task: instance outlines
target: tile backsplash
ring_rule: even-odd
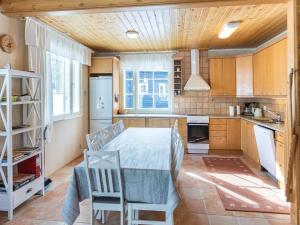
[[[260,107],[267,106],[268,110],[279,112],[284,120],[286,113],[286,99],[259,98],[247,98],[225,97],[211,97],[209,91],[183,91],[182,95],[173,97],[173,112],[180,114],[189,114],[222,115],[228,115],[228,107],[232,105],[234,106],[239,105],[241,106],[241,112],[245,102],[258,102]],[[183,58],[183,85],[186,83],[191,73],[191,58],[190,51],[180,51],[176,56]],[[200,50],[200,62],[199,64],[200,74],[209,84],[209,67],[208,50]],[[266,116],[270,116],[267,112]]]

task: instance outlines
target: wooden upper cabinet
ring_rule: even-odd
[[[284,39],[266,48],[255,54],[254,53],[253,60],[254,82],[254,96],[285,96],[287,93],[287,84],[288,86],[287,79],[288,75],[287,74],[287,41],[288,40]]]
[[[261,51],[253,55],[253,72],[254,96],[259,96],[264,95],[264,78],[266,74],[267,70],[266,65],[266,51],[264,50]]]
[[[111,56],[111,58],[107,58],[95,57],[94,59],[93,57],[91,61],[90,74],[112,74],[113,72],[113,68],[114,60]]]
[[[212,96],[216,96],[221,95],[223,88],[222,76],[223,66],[223,59],[221,58],[214,58],[209,60],[210,76],[210,80],[211,88],[210,92]]]
[[[275,53],[272,58],[273,71],[273,79],[274,95],[287,95],[288,78],[287,57],[287,39],[285,39],[281,41],[272,46],[273,48],[273,52]]]
[[[227,57],[229,58],[211,58],[210,61],[210,76],[211,92],[211,96],[235,96],[236,94],[236,59],[232,57]]]
[[[253,64],[252,55],[248,56],[241,56],[236,58],[236,95],[240,97],[252,97],[253,95]]]

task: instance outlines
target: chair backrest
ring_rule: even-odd
[[[104,145],[104,143],[102,143],[101,135],[101,131],[98,131],[91,134],[87,134],[86,136],[86,139],[88,147],[89,150],[94,151],[98,151],[102,149]]]
[[[124,131],[125,129],[124,121],[123,120],[119,120],[117,123],[119,128],[120,133]]]
[[[173,173],[174,175],[174,179],[176,180],[178,176],[182,163],[184,156],[184,148],[183,141],[180,135],[178,128],[175,125],[173,128],[172,126],[171,144],[172,160],[171,164]]]
[[[89,150],[95,151],[99,151],[100,150],[109,142],[115,137],[114,135],[113,126],[108,126],[108,127],[100,129],[99,131],[89,134],[86,135],[86,139]]]
[[[109,142],[115,137],[113,133],[113,129],[111,124],[110,126],[108,126],[100,130],[100,137],[101,141],[103,144],[103,146],[107,144]]]
[[[84,152],[85,164],[88,182],[90,197],[120,197],[121,204],[123,204],[123,183],[121,173],[120,162],[119,151],[100,151],[96,152],[90,151],[85,150]]]
[[[125,130],[125,126],[124,125],[123,120],[121,120],[117,122],[112,125],[112,130],[114,138],[115,137],[117,136]]]

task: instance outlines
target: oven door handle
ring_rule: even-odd
[[[204,123],[189,123],[186,125],[191,126],[208,126],[208,124]]]

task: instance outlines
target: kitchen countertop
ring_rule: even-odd
[[[187,116],[188,115],[180,114],[173,114],[171,113],[167,114],[169,113],[163,114],[154,114],[148,113],[150,114],[117,114],[112,116],[115,118],[142,118],[146,117],[147,119],[147,117],[156,118],[186,118]]]
[[[239,118],[256,124],[273,130],[281,132],[285,132],[285,124],[283,123],[275,124],[277,123],[268,123],[260,121],[258,121],[254,119],[250,116],[244,116],[242,115],[238,116],[220,115],[211,115],[208,117],[213,118],[222,118],[231,119],[229,118],[237,119]]]
[[[242,115],[238,116],[220,115],[209,115],[209,118],[218,118],[231,119],[229,118],[236,119],[243,119],[261,126],[277,131],[281,132],[285,132],[285,124],[283,123],[278,124],[272,123],[267,123],[255,120],[248,116],[244,116]],[[154,114],[148,113],[150,114],[117,114],[112,116],[115,118],[162,118],[185,118],[189,115],[181,114],[174,114],[170,113],[162,114]]]

